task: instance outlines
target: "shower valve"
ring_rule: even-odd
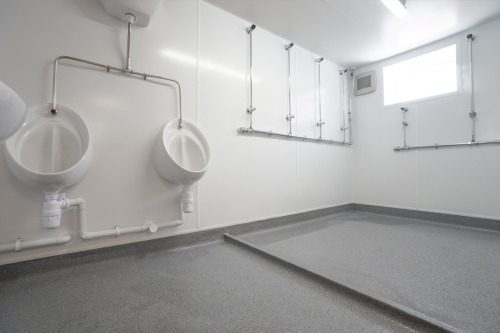
[[[472,111],[469,113],[469,117],[471,118],[475,118],[477,115],[478,114],[474,111]]]
[[[256,112],[256,108],[254,107],[251,107],[247,108],[247,113],[252,114],[255,110]]]
[[[296,117],[293,115],[287,115],[286,118],[287,121],[290,121],[294,118]]]
[[[408,127],[408,122],[407,121],[403,121],[402,124],[402,125],[406,127],[407,125]]]

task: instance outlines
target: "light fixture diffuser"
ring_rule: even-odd
[[[405,5],[406,0],[380,0],[396,17],[401,18],[405,16],[407,12]]]

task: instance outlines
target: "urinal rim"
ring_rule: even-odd
[[[59,104],[57,106],[58,113],[59,111],[71,113],[83,126],[83,133],[86,134],[87,143],[84,147],[84,152],[78,160],[70,167],[62,171],[50,173],[44,173],[33,170],[25,166],[20,160],[20,154],[14,152],[15,145],[14,144],[23,131],[22,130],[23,126],[28,126],[28,124],[32,119],[42,117],[41,115],[33,117],[29,117],[30,113],[43,111],[44,107],[49,113],[52,108],[52,104],[45,103],[43,104],[36,104],[28,106],[25,120],[19,131],[7,140],[5,142],[5,151],[8,158],[18,166],[27,172],[33,175],[46,176],[61,176],[77,168],[79,168],[83,161],[91,158],[92,152],[92,141],[89,129],[84,119],[74,110],[66,106]],[[77,131],[81,138],[80,131]]]
[[[206,172],[211,162],[211,155],[209,143],[199,128],[195,125],[187,120],[183,120],[183,129],[186,130],[186,124],[193,135],[199,140],[202,145],[202,149],[206,156],[205,166],[200,170],[195,171],[187,169],[175,161],[172,157],[167,148],[167,142],[165,142],[168,132],[176,129],[180,120],[177,118],[169,121],[163,126],[161,133],[161,140],[163,149],[168,157],[177,167],[186,172],[194,174],[202,174]],[[178,135],[184,135],[186,134],[180,133]]]

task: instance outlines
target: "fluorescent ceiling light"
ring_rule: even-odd
[[[405,0],[380,0],[393,14],[399,18],[406,16],[407,10],[405,6]]]

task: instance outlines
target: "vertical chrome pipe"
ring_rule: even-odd
[[[128,13],[124,15],[127,17],[128,24],[128,28],[127,47],[127,51],[126,66],[124,70],[125,72],[129,73],[133,72],[132,71],[130,64],[130,53],[131,33],[131,28],[133,23],[135,22],[136,18],[133,14]]]
[[[253,104],[253,80],[252,76],[253,58],[253,51],[252,38],[252,34],[253,28],[249,33],[248,30],[247,28],[248,35],[249,34],[249,66],[250,86],[250,108],[252,108]]]
[[[126,66],[125,70],[127,71],[131,71],[130,62],[130,46],[131,28],[132,25],[129,21],[128,26],[128,30],[127,47],[127,55]]]
[[[249,127],[251,130],[253,125],[252,118],[253,113],[256,109],[253,105],[253,89],[252,68],[252,58],[253,54],[252,45],[252,32],[256,27],[254,24],[249,27],[246,28],[246,31],[249,36],[249,65],[250,87],[250,105],[247,109],[247,112],[250,116],[250,123]]]
[[[406,129],[408,125],[408,123],[406,120],[406,113],[408,112],[408,108],[406,107],[401,107],[401,111],[403,111],[403,121],[402,123],[403,127],[404,143],[403,148],[409,147],[407,145],[407,140]]]
[[[474,77],[472,57],[472,42],[475,38],[475,36],[471,34],[468,34],[467,36],[469,47],[469,60],[470,84],[471,94],[470,92],[471,111],[469,112],[469,116],[471,119],[471,141],[472,143],[476,142],[476,130],[475,121],[477,114],[475,111],[475,106],[474,83]]]
[[[290,53],[290,49],[295,44],[291,43],[290,43],[284,46],[284,47],[287,53],[287,57],[288,75],[288,114],[285,119],[289,122],[289,130],[288,135],[291,136],[292,134],[292,120],[295,116],[291,114],[291,72]]]
[[[348,117],[349,137],[349,144],[351,144],[351,146],[353,142],[352,133],[352,100],[354,95],[355,85],[356,74],[355,73],[355,67],[351,68],[352,87],[351,92],[349,98],[349,106]]]
[[[315,61],[318,67],[318,101],[319,117],[319,121],[316,125],[318,126],[320,130],[319,138],[321,141],[322,137],[322,126],[326,123],[322,121],[321,99],[321,72],[320,68],[321,68],[320,64],[324,59],[322,56],[321,58],[315,59]]]
[[[56,107],[56,98],[57,78],[57,68],[60,57],[59,57],[55,59],[53,69],[53,81],[52,100],[52,105],[51,114],[55,115],[57,114]]]
[[[345,107],[344,105],[345,101],[344,96],[345,98],[345,82],[344,75],[347,71],[347,69],[339,71],[339,73],[341,82],[340,87],[340,108],[342,115],[342,125],[341,130],[343,133],[343,142],[346,143],[346,130],[347,130],[346,126],[345,111]]]

